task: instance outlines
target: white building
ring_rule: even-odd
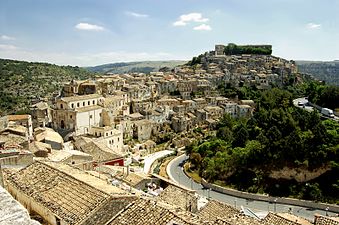
[[[57,100],[56,105],[56,109],[54,109],[52,113],[53,123],[53,129],[64,129],[74,131],[76,135],[84,134],[89,133],[90,128],[93,126],[100,126],[102,123],[101,115],[104,108],[99,105],[103,103],[104,98],[100,95],[96,94],[90,94],[92,95],[87,95],[67,97],[62,98]]]

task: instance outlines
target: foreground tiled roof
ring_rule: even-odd
[[[319,215],[317,215],[319,214],[315,215],[315,225],[339,225],[339,217],[331,217]]]
[[[105,203],[100,206],[97,210],[90,215],[89,214],[88,218],[79,224],[83,225],[102,225],[106,224],[117,214],[127,206],[131,203],[136,200],[136,198],[131,196],[126,196],[124,197],[111,197],[105,201]]]
[[[222,218],[224,219],[219,218],[211,224],[224,225],[272,225],[270,224],[266,224],[265,222],[257,220],[253,218],[241,214],[237,214],[227,218]]]
[[[214,200],[210,200],[198,213],[198,215],[205,220],[212,221],[214,221],[219,218],[228,218],[241,213],[240,212],[235,208],[227,204],[223,203]]]
[[[300,225],[301,223],[296,222],[283,217],[277,214],[273,213],[270,212],[262,221],[270,225]]]
[[[192,210],[197,207],[196,206],[197,199],[193,193],[173,185],[169,185],[169,186],[165,188],[163,192],[159,195],[159,200],[163,201],[167,203],[175,206],[180,208],[182,210],[186,210],[190,211],[190,209]]]
[[[76,224],[87,217],[90,213],[103,203],[109,196],[109,195],[70,176],[52,167],[40,162],[36,162],[12,175],[7,178],[7,183],[14,186],[22,192],[29,196],[58,216],[68,224]]]
[[[198,212],[198,216],[204,221],[209,223],[207,224],[228,225],[248,225],[246,224],[255,225],[261,225],[265,224],[266,225],[267,224],[263,222],[245,215],[235,208],[225,203],[219,202],[215,200],[211,200]]]
[[[183,225],[196,224],[198,223],[193,223],[185,220],[181,218],[173,212],[158,204],[156,201],[144,199],[138,199],[125,208],[121,213],[114,217],[108,225],[159,225],[178,224]]]
[[[114,152],[105,145],[104,144],[93,141],[90,142],[85,144],[79,149],[82,151],[93,156],[93,160],[97,162],[103,162],[111,160],[119,159],[123,158],[123,156],[115,152]]]

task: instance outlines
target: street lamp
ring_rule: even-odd
[[[177,171],[178,177],[178,184],[180,184],[180,175],[179,171]]]
[[[276,203],[278,199],[276,198],[275,197],[274,204],[274,212],[276,212]]]

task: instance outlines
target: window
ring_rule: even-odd
[[[90,101],[88,101],[88,105],[90,105]]]
[[[63,104],[60,104],[60,108],[63,109]]]
[[[72,103],[71,106],[71,108],[74,108],[74,103]]]
[[[93,106],[95,104],[95,100],[93,100],[92,104],[93,102]]]
[[[111,132],[111,136],[113,134],[112,130]]]
[[[91,115],[89,117],[91,120],[93,116]]]
[[[118,137],[118,141],[119,143],[119,139]]]
[[[83,106],[85,106],[85,102],[83,102]]]
[[[70,115],[70,119],[72,119],[72,115]]]

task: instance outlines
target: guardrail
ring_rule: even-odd
[[[203,186],[205,188],[213,190],[217,192],[241,198],[255,200],[268,202],[275,203],[292,205],[305,207],[314,209],[325,210],[330,212],[339,213],[339,205],[328,204],[322,203],[318,203],[311,201],[294,199],[290,198],[274,197],[266,195],[256,194],[245,192],[240,191],[229,188],[227,188],[212,184],[209,183],[205,180],[203,178],[201,183]]]

